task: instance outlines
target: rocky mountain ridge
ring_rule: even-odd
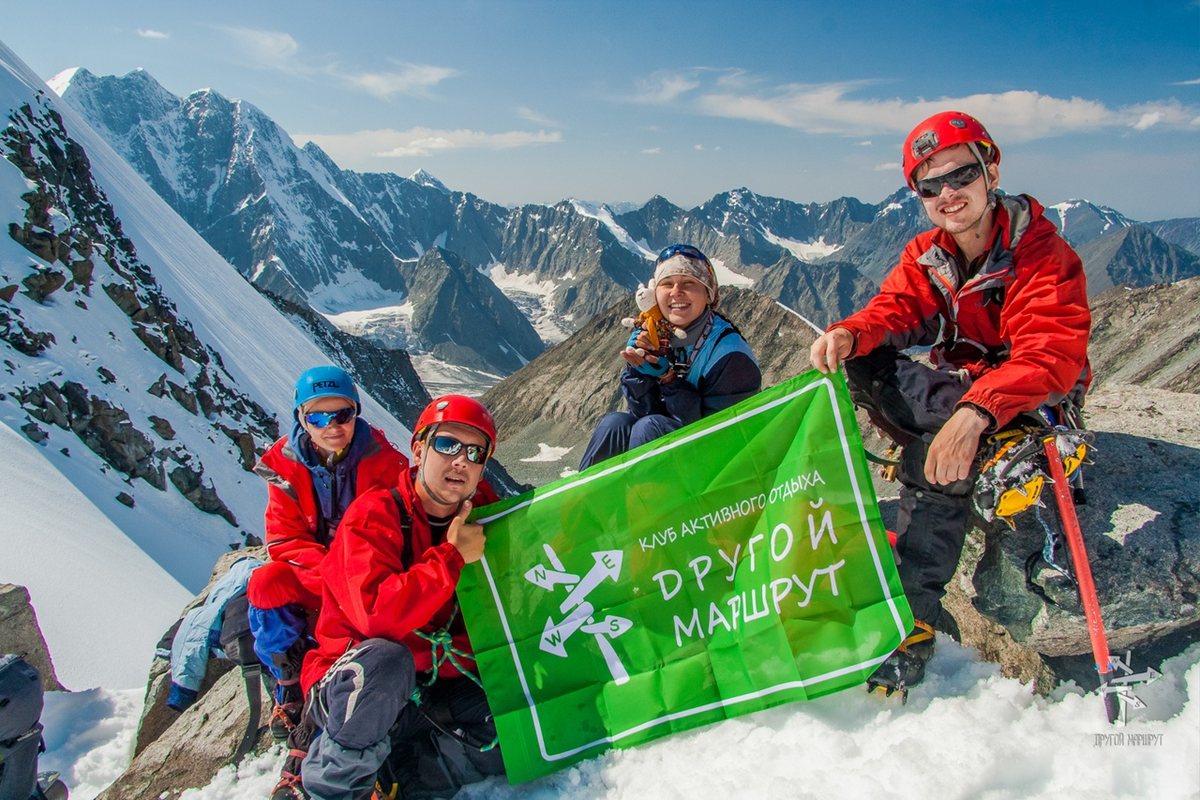
[[[276,125],[244,101],[229,101],[208,90],[177,99],[140,70],[123,77],[98,77],[80,69],[55,81],[65,98],[96,122],[148,180],[221,252],[255,283],[294,301],[303,300],[348,331],[410,350],[420,365],[445,336],[420,326],[437,302],[410,290],[409,284],[427,250],[443,248],[486,276],[530,321],[545,346],[561,341],[649,277],[653,255],[675,240],[693,242],[713,258],[722,283],[753,288],[823,325],[858,309],[890,270],[906,240],[928,226],[918,199],[905,188],[875,206],[850,198],[806,204],[761,196],[745,188],[724,192],[688,211],[659,196],[625,213],[577,201],[506,208],[446,187],[423,170],[411,178],[342,170],[312,142],[298,149]],[[1109,207],[1076,200],[1049,206],[1046,212],[1078,248],[1122,233],[1133,222]],[[1099,291],[1121,281],[1145,286],[1168,274],[1154,260],[1166,245],[1150,245],[1116,266],[1100,245],[1089,268]],[[457,341],[450,360],[438,359],[426,370],[460,365],[504,377],[537,353],[525,347],[515,359],[482,342]],[[1195,246],[1194,230],[1183,220],[1150,225]],[[1180,259],[1169,273],[1177,279],[1200,273]],[[526,339],[527,331],[502,330],[509,342]]]

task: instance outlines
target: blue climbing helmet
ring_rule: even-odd
[[[343,397],[353,401],[356,405],[357,413],[361,414],[361,404],[356,386],[350,375],[344,370],[335,366],[320,366],[307,369],[299,378],[295,386],[293,412],[298,415],[300,407],[309,401],[321,397],[330,396]]]

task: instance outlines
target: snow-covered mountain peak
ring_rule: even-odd
[[[407,178],[420,185],[435,189],[448,195],[452,192],[443,183],[430,173],[423,169],[419,169]]]

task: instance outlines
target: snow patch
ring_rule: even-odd
[[[786,249],[801,261],[810,262],[829,255],[841,249],[842,245],[826,243],[823,235],[813,242],[804,242],[777,236],[765,228],[761,231],[767,240]]]
[[[414,367],[431,396],[435,397],[449,393],[457,393],[475,397],[481,396],[501,380],[502,376],[449,363],[430,355],[414,355],[412,359]]]
[[[502,293],[512,301],[529,321],[542,341],[550,345],[557,344],[570,336],[574,330],[564,317],[558,314],[554,308],[553,299],[559,286],[573,279],[573,274],[568,274],[556,279],[539,279],[535,273],[509,272],[503,263],[494,262],[479,271],[486,274]]]
[[[743,275],[725,266],[725,264],[721,259],[715,258],[710,259],[710,260],[719,285],[728,285],[746,288],[753,287],[755,280],[751,277]]]
[[[1113,528],[1103,534],[1123,545],[1129,535],[1139,530],[1159,516],[1160,512],[1138,503],[1120,505],[1113,513],[1110,519]]]
[[[538,443],[539,451],[537,455],[531,457],[518,459],[523,462],[555,462],[559,461],[573,449],[572,447],[558,447],[549,445],[545,443]]]
[[[644,240],[634,241],[628,233],[614,218],[611,210],[607,205],[590,203],[573,199],[570,201],[575,210],[581,215],[599,220],[614,236],[621,245],[631,252],[641,257],[652,261],[656,259],[657,253],[647,247]]]

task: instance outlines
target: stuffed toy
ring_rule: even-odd
[[[655,293],[656,282],[653,278],[645,285],[640,284],[635,294],[635,301],[640,313],[636,319],[627,317],[621,320],[621,324],[625,327],[636,330],[645,330],[650,340],[653,353],[665,352],[665,343],[672,335],[680,339],[686,338],[686,333],[668,321],[657,304]],[[644,356],[646,352],[637,347],[638,354]]]

